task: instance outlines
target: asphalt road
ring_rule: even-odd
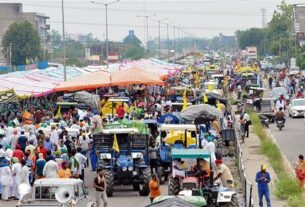
[[[305,154],[305,127],[304,118],[289,118],[287,113],[287,118],[285,126],[280,132],[278,128],[276,128],[276,124],[271,124],[270,126],[271,132],[282,150],[291,164],[293,165],[295,161],[296,161],[299,154]]]
[[[150,204],[150,200],[148,196],[146,197],[139,196],[138,192],[136,192],[132,190],[132,186],[116,186],[114,192],[113,197],[108,198],[108,207],[143,207],[149,204]],[[95,200],[95,192],[93,188],[92,187],[93,180],[95,176],[95,173],[89,171],[88,167],[85,173],[85,184],[87,188],[88,186],[90,197]],[[1,201],[0,199],[0,207],[14,207],[17,203],[17,201]],[[167,195],[167,184],[165,184],[161,186],[161,192],[163,195]]]

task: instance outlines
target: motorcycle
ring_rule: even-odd
[[[280,132],[284,126],[284,120],[277,120],[276,122],[277,126],[276,124],[277,128],[279,128]]]

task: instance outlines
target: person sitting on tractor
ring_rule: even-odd
[[[180,159],[175,159],[173,162],[173,173],[174,177],[176,176],[185,177],[185,173],[187,169],[187,167],[185,163],[185,162]]]
[[[202,183],[202,187],[203,186],[207,185],[205,184],[205,180],[210,177],[210,167],[207,161],[203,159],[199,159],[198,158],[197,163],[193,168],[192,166],[192,170],[197,178],[199,179],[199,183]]]

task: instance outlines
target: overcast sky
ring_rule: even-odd
[[[270,20],[273,12],[278,4],[280,4],[281,0],[120,0],[120,2],[109,6],[108,12],[109,36],[109,40],[121,40],[128,34],[128,30],[134,30],[136,35],[142,40],[147,40],[145,29],[146,22],[141,18],[136,15],[155,15],[154,19],[161,19],[168,18],[167,22],[184,27],[184,30],[197,37],[211,37],[222,33],[226,35],[232,35],[237,29],[244,29],[252,27],[262,27],[262,8],[266,8],[266,23]],[[89,0],[65,0],[65,9],[66,33],[80,34],[93,33],[93,35],[99,38],[105,38],[105,6],[90,3]],[[50,22],[51,28],[61,32],[61,0],[0,0],[0,2],[19,2],[24,4],[23,8],[25,12],[34,12],[43,13],[50,17]],[[150,39],[158,36],[158,23],[149,19],[149,35]],[[161,37],[166,38],[166,25],[162,25],[161,30]],[[302,3],[302,0],[288,0],[289,3]],[[112,0],[94,0],[102,3],[109,2]],[[170,36],[173,37],[173,29],[171,26],[170,31]]]

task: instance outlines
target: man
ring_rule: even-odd
[[[279,108],[285,109],[285,103],[286,101],[284,95],[282,94],[278,100],[276,102],[276,106],[275,107],[278,112],[279,110]]]
[[[42,139],[40,142],[39,140],[39,147],[37,149],[37,153],[42,153],[44,159],[46,159],[47,155],[47,151],[48,151],[44,146]]]
[[[10,195],[10,188],[12,182],[13,184],[13,180],[12,173],[11,169],[9,165],[9,161],[7,159],[3,159],[0,166],[0,181],[2,189],[2,195],[1,199],[7,201],[9,199]]]
[[[50,137],[45,137],[47,138],[43,141],[43,145],[46,150],[47,148],[47,151],[53,152],[53,144],[50,140]]]
[[[71,154],[70,161],[71,167],[71,171],[73,178],[79,178],[80,174],[80,162],[76,156],[75,157],[76,151],[76,149],[72,149]]]
[[[53,145],[58,145],[59,135],[57,128],[56,130],[56,125],[52,125],[51,128],[51,134],[50,141],[51,141]]]
[[[241,100],[241,98],[242,88],[240,84],[237,86],[237,99],[240,100]]]
[[[215,179],[217,179],[216,180],[220,178],[224,187],[226,187],[230,189],[234,189],[234,182],[233,177],[229,168],[224,164],[223,164],[222,160],[216,160],[215,162],[218,169],[218,173]]]
[[[270,199],[269,194],[269,188],[268,183],[270,183],[271,179],[270,180],[270,175],[267,171],[266,173],[267,168],[264,164],[263,166],[262,164],[261,169],[256,175],[256,181],[258,185],[259,203],[259,207],[263,207],[263,197],[264,195],[267,203],[267,207],[271,207]]]
[[[28,140],[26,136],[25,137],[25,133],[24,129],[22,129],[21,134],[18,139],[17,142],[20,146],[22,151],[25,151],[26,145],[27,147]]]
[[[219,135],[221,130],[220,124],[219,123],[216,117],[214,116],[211,121],[212,121],[211,124],[211,128],[212,128],[216,131],[216,135]]]
[[[17,143],[16,148],[13,152],[12,157],[17,157],[20,162],[21,162],[22,158],[23,160],[24,155],[23,151],[21,149],[19,143],[18,145]]]
[[[150,164],[151,172],[153,175],[153,173],[157,173],[157,156],[158,148],[155,147],[155,143],[152,143],[150,148],[149,149],[149,154]],[[154,171],[155,169],[155,172]]]
[[[35,148],[34,144],[34,140],[30,140],[29,143],[29,144],[25,149],[25,151],[30,151],[31,155],[35,155],[36,146]]]
[[[123,119],[125,115],[124,102],[119,106],[118,107],[116,110],[116,114],[117,113],[119,119]]]
[[[84,170],[87,160],[86,155],[85,157],[82,153],[82,148],[80,147],[78,148],[77,149],[77,154],[76,152],[75,157],[78,159],[79,163],[79,169],[80,179],[84,181],[84,174],[85,174]]]
[[[250,117],[249,116],[247,112],[245,112],[243,116],[243,120],[245,121],[245,136],[248,137],[249,137],[249,125],[251,125]]]
[[[20,183],[20,178],[21,174],[22,166],[18,159],[19,158],[13,157],[12,161],[13,163],[12,168],[13,182],[12,191],[12,195],[15,199],[19,199],[19,196],[18,187]]]
[[[155,197],[156,199],[156,197],[161,195],[160,184],[159,179],[158,179],[156,174],[152,174],[151,179],[149,183],[150,197],[151,204],[153,201]]]
[[[39,153],[38,156],[39,159],[36,162],[36,169],[35,169],[36,171],[35,176],[36,174],[36,179],[42,179],[44,177],[43,174],[43,170],[46,163],[46,160],[44,158],[42,153]]]
[[[101,115],[96,114],[96,115],[93,116],[92,120],[92,124],[93,126],[92,131],[94,131],[99,128],[102,127],[102,121],[103,123],[102,118],[102,112]]]
[[[15,150],[17,142],[18,142],[18,134],[17,136],[18,132],[16,128],[15,130],[14,128],[13,133],[10,137],[10,143],[12,150]]]
[[[71,171],[68,167],[68,163],[65,161],[62,162],[62,167],[58,172],[58,177],[61,178],[70,178],[72,177],[71,172]]]
[[[28,139],[29,143],[31,140],[33,144],[35,146],[37,146],[37,138],[33,130],[31,128],[29,131],[29,135]]]
[[[97,176],[94,180],[93,186],[96,190],[96,207],[101,207],[100,203],[100,199],[104,200],[103,201],[103,206],[106,207],[107,207],[108,204],[106,190],[107,186],[106,185],[106,181],[104,177],[104,174],[103,169],[99,168],[97,171]]]
[[[48,160],[44,167],[43,172],[43,176],[46,178],[57,178],[58,176],[58,172],[59,168],[57,163],[54,160],[50,159],[52,160]]]
[[[283,108],[281,107],[280,107],[278,112],[277,110],[276,117],[276,121],[284,121],[285,124],[285,113],[283,112]]]

